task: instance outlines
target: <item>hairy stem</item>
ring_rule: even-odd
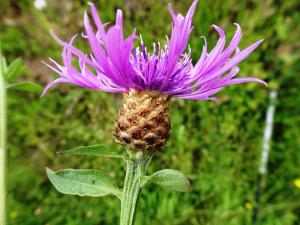
[[[6,221],[5,198],[5,158],[6,156],[5,151],[6,131],[6,94],[4,78],[2,73],[2,69],[0,64],[0,225],[5,225]]]
[[[151,156],[148,156],[141,152],[138,153],[131,157],[127,162],[127,167],[125,181],[123,189],[123,196],[121,202],[121,208],[120,225],[133,225],[135,220],[135,216],[140,195],[141,191],[141,182],[140,178],[145,175],[147,166],[151,159]]]

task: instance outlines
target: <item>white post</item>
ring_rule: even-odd
[[[265,175],[267,171],[267,164],[269,156],[270,146],[270,142],[272,134],[273,128],[273,123],[275,111],[275,105],[274,103],[277,96],[277,92],[275,91],[271,91],[270,96],[270,105],[269,105],[266,117],[266,126],[264,132],[262,148],[261,162],[260,163],[259,172],[261,175]]]
[[[275,101],[277,97],[277,92],[275,91],[271,91],[270,94],[270,103],[267,111],[266,118],[266,124],[263,137],[262,150],[260,163],[259,167],[258,182],[258,186],[255,198],[255,205],[252,216],[253,224],[257,224],[258,222],[259,206],[260,202],[260,198],[263,191],[263,182],[267,173],[267,167],[269,156],[270,149],[270,145],[272,134],[273,128],[273,124],[275,112]]]

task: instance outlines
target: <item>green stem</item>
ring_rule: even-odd
[[[0,66],[0,225],[5,225],[6,221],[6,212],[5,207],[6,209],[5,202],[5,160],[6,154],[5,150],[6,132],[6,94],[4,78],[2,72],[1,64]],[[0,59],[1,61],[1,56]]]
[[[123,196],[121,202],[121,208],[120,225],[133,225],[135,221],[135,216],[140,195],[141,191],[141,182],[140,178],[146,174],[147,166],[151,160],[151,156],[148,156],[141,152],[138,152],[127,161],[127,167],[125,181],[123,189]]]

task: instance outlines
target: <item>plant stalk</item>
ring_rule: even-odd
[[[5,167],[6,165],[5,161],[6,155],[5,149],[6,135],[6,92],[4,78],[4,74],[2,74],[2,69],[0,64],[0,225],[5,225],[6,223],[6,214],[5,195],[6,191],[5,184]]]
[[[138,152],[129,159],[127,161],[127,167],[125,181],[123,189],[123,196],[121,202],[121,208],[120,225],[133,225],[135,221],[135,216],[140,195],[141,191],[141,177],[145,175],[148,165],[151,159],[151,156],[146,155],[142,152]]]

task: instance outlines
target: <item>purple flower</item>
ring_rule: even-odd
[[[88,56],[72,45],[76,36],[75,34],[68,43],[61,40],[52,33],[57,42],[63,46],[62,57],[63,64],[61,65],[50,59],[54,66],[44,63],[50,68],[61,76],[47,85],[42,94],[42,97],[51,86],[57,83],[69,83],[86,88],[108,92],[124,93],[132,89],[140,91],[145,90],[155,90],[178,98],[200,100],[217,100],[210,97],[224,87],[234,84],[248,82],[257,82],[265,84],[265,82],[256,78],[234,78],[239,71],[238,64],[242,61],[264,41],[260,40],[240,51],[238,47],[242,34],[240,26],[236,24],[237,29],[232,39],[225,49],[226,38],[223,30],[214,24],[213,27],[219,35],[219,39],[215,47],[208,53],[206,40],[199,60],[193,65],[191,59],[191,49],[185,51],[192,28],[192,19],[198,0],[195,0],[185,16],[181,14],[175,14],[170,3],[169,9],[173,22],[171,35],[166,46],[161,48],[160,43],[153,44],[153,49],[151,54],[144,45],[140,36],[140,47],[134,47],[134,40],[137,38],[135,29],[129,37],[123,37],[123,27],[122,10],[117,11],[115,24],[107,29],[107,24],[103,24],[93,4],[89,3],[93,22],[96,28],[96,33],[90,23],[89,15],[85,12],[84,19],[85,32],[82,36],[89,41],[91,52]],[[75,56],[79,66],[74,66],[72,62]]]

